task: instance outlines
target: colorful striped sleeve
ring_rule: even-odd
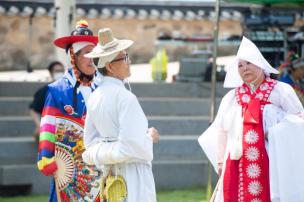
[[[58,110],[56,107],[56,103],[54,99],[49,89],[47,95],[43,110],[40,126],[40,132],[38,152],[38,160],[37,164],[38,168],[44,175],[48,176],[53,174],[57,169],[57,165],[55,161],[54,152],[55,152],[56,132],[56,114]]]

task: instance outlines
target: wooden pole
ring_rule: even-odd
[[[211,98],[210,117],[210,124],[212,123],[215,117],[216,105],[216,74],[217,68],[216,61],[218,53],[218,41],[219,23],[219,19],[220,11],[219,13],[220,5],[220,1],[218,0],[216,0],[215,8],[215,12],[216,16],[214,27],[214,35],[213,57],[213,61],[211,79]],[[207,200],[209,200],[211,199],[212,191],[212,167],[209,161],[208,166],[208,173],[207,192]]]
[[[28,39],[29,39],[28,42],[28,55],[27,68],[27,72],[32,72],[33,70],[31,65],[32,51],[33,34],[33,23],[34,11],[29,17],[29,24]]]
[[[56,177],[54,177],[54,180],[56,192],[57,198],[57,202],[61,202],[62,201],[61,198],[60,191],[58,187],[58,183],[57,182]]]
[[[74,21],[76,10],[75,12],[76,5],[75,0],[55,0],[55,7],[56,11],[55,16],[55,38],[66,36],[70,35],[70,33],[75,24]],[[56,59],[66,65],[69,64],[69,59],[66,54],[64,50],[59,48],[55,48],[55,53]]]

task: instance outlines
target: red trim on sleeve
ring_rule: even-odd
[[[41,171],[44,175],[49,176],[53,174],[54,174],[54,173],[58,168],[56,163],[55,161],[45,166]]]
[[[38,150],[39,152],[43,149],[47,149],[49,151],[54,151],[55,149],[55,144],[47,140],[44,140],[39,142],[39,146]]]

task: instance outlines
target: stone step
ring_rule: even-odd
[[[166,135],[161,137],[160,143],[154,145],[154,161],[160,161],[173,160],[180,161],[178,160],[197,161],[206,160],[206,157],[203,152],[199,145],[197,140],[198,136],[168,136]],[[0,138],[0,165],[30,164],[35,164],[37,159],[37,144],[33,138],[29,137],[21,137],[19,138]]]
[[[28,134],[33,134],[35,127],[34,123],[31,118],[32,117],[26,116],[7,116],[3,117],[0,117],[0,137],[15,137],[32,136]]]
[[[159,98],[145,97],[143,98],[139,98],[140,103],[145,113],[149,116],[155,116],[153,115],[162,116],[190,116],[209,115],[210,113],[210,98]],[[218,106],[220,100],[218,98],[216,106]]]
[[[135,83],[131,84],[133,93],[139,97],[152,97],[150,96],[157,97],[210,97],[211,82],[197,83],[181,83],[177,82],[175,83]],[[0,82],[0,96],[4,97],[7,96],[33,96],[37,89],[46,83],[20,82]],[[228,91],[222,88],[222,83],[217,83],[217,96],[221,97]]]
[[[37,144],[33,138],[29,137],[20,137],[16,138],[0,138],[0,165],[12,165],[31,164],[35,164],[37,160]]]
[[[152,97],[150,96],[157,97],[210,97],[211,85],[211,83],[181,83],[177,82],[175,83],[138,83],[132,84],[132,90],[134,94],[138,97]],[[217,97],[221,97],[228,91],[222,87],[224,85],[221,83],[217,83],[216,89],[217,87],[217,89],[216,93]]]
[[[149,127],[154,127],[162,134],[166,134],[170,135],[175,134],[188,134],[197,135],[202,133],[204,129],[208,128],[209,122],[209,118],[206,116],[148,116],[149,123]],[[7,116],[3,117],[0,117],[0,137],[21,137],[29,134],[33,134],[34,129],[35,127],[33,122],[29,116]]]
[[[157,190],[168,189],[180,189],[198,187],[206,187],[208,179],[208,165],[207,161],[154,161],[153,164],[153,173]],[[212,169],[212,180],[214,185],[217,182],[218,178]]]
[[[19,165],[0,165],[0,186],[2,187],[18,185],[17,186],[27,185],[31,185],[31,188],[30,193],[33,194],[49,194],[49,185],[51,181],[51,178],[43,175],[39,172],[36,165],[34,164],[23,164]],[[18,192],[17,189],[16,192]]]
[[[0,114],[6,116],[22,116],[29,115],[29,106],[32,100],[32,97],[0,97]]]
[[[156,187],[157,190],[168,189],[179,189],[197,187],[201,187],[206,186],[208,177],[208,163],[204,161],[154,161],[152,166]],[[22,165],[0,165],[0,185],[1,187],[17,185],[31,185],[31,194],[49,194],[49,185],[51,178],[42,175],[37,169],[36,165],[30,164],[26,164]],[[213,184],[215,184],[217,180],[217,175],[213,172],[212,177]]]
[[[200,134],[208,127],[209,123],[209,117],[207,116],[160,116],[150,117],[149,120],[149,127],[154,127],[158,130],[160,134],[175,135],[175,134],[180,135],[188,134],[189,135],[198,135]]]
[[[34,164],[25,164],[21,165],[18,164],[14,165],[1,165],[0,167],[1,177],[0,179],[1,185],[31,185],[33,180],[31,179],[34,173],[34,170],[37,170],[37,166],[36,168]]]
[[[167,97],[156,98],[152,97],[143,97],[139,99],[140,103],[146,115],[150,116],[153,115],[158,115],[158,116],[162,115],[166,116],[173,115],[208,115],[210,112],[210,98],[185,98],[177,97],[173,98]],[[17,116],[24,116],[29,114],[29,105],[32,101],[32,97],[0,97],[0,115]],[[220,100],[218,98],[217,103],[217,107]]]
[[[34,82],[0,82],[0,96],[2,97],[25,96],[33,96],[36,91],[41,87],[45,85],[46,85],[46,83]]]
[[[200,146],[197,140],[199,136],[186,136],[176,135],[174,136],[161,136],[161,138],[158,144],[154,144],[154,160],[157,161],[165,161],[169,160],[182,161],[186,160],[189,161],[198,161],[207,160],[207,159]]]

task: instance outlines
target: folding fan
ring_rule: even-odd
[[[83,139],[83,127],[77,123],[69,120],[63,117],[56,117],[56,124],[60,129],[57,133],[55,151],[55,158],[58,169],[55,175],[55,179],[57,198],[58,202],[75,201],[80,202],[84,202],[93,201],[91,202],[99,201],[99,187],[100,183],[101,173],[96,167],[92,165],[88,165],[84,163],[82,158],[82,154],[84,150]]]
[[[75,165],[74,167],[74,162],[72,156],[72,155],[67,147],[60,143],[57,143],[55,149],[55,158],[58,169],[56,173],[56,183],[58,187],[59,190],[63,190],[72,180],[74,175]]]

